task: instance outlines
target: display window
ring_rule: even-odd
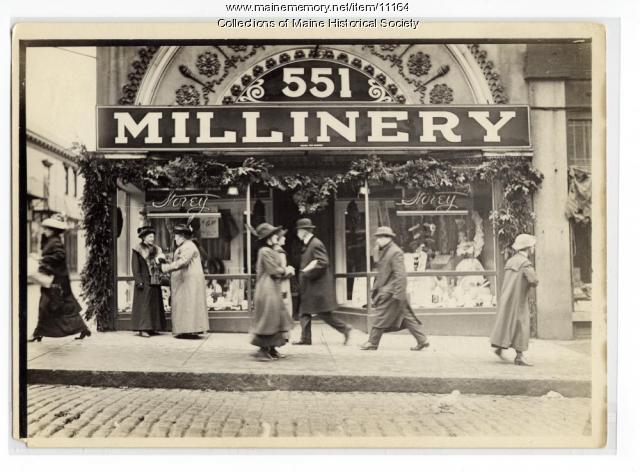
[[[404,252],[404,263],[408,278],[408,294],[413,308],[491,308],[496,306],[496,252],[494,236],[489,216],[494,204],[491,185],[470,186],[466,185],[449,191],[435,192],[409,188],[371,187],[369,194],[369,234],[373,235],[379,226],[390,226],[396,235],[395,241]],[[375,239],[372,235],[370,239],[372,266],[374,270],[378,259],[378,250]]]
[[[137,229],[144,222],[155,228],[155,244],[160,247],[167,261],[171,261],[176,248],[173,238],[173,227],[178,224],[189,224],[193,231],[192,239],[199,248],[206,284],[207,304],[210,312],[249,311],[251,306],[250,285],[251,271],[247,264],[251,244],[247,237],[247,206],[251,207],[250,217],[258,221],[271,217],[270,193],[258,192],[252,200],[248,194],[228,189],[218,190],[162,189],[146,191],[142,199],[134,194],[122,192],[120,200],[125,235],[121,234],[119,238],[119,275],[118,312],[130,313],[132,300],[133,284],[130,268],[131,252],[140,241],[134,236]],[[169,285],[162,287],[166,313],[171,312],[171,295]]]

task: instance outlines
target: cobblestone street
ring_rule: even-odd
[[[28,419],[29,437],[75,437],[82,438],[127,437],[212,437],[403,436],[578,436],[590,433],[590,399],[583,398],[471,395],[442,395],[411,393],[337,393],[280,391],[258,392],[220,392],[216,391],[120,388],[97,388],[73,386],[31,385],[28,391]]]

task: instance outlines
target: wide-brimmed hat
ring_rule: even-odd
[[[316,227],[309,218],[300,218],[296,223],[296,229],[313,229]]]
[[[531,235],[523,233],[518,235],[515,239],[514,244],[513,242],[512,248],[517,251],[528,248],[533,247],[536,243],[536,238]]]
[[[174,234],[180,234],[186,236],[190,236],[194,233],[190,225],[182,224],[177,224],[173,229]]]
[[[262,240],[266,239],[275,234],[280,232],[283,228],[280,226],[274,226],[268,223],[261,223],[256,229],[256,235],[258,240]]]
[[[138,238],[142,239],[145,237],[149,234],[153,233],[155,235],[156,231],[153,227],[148,225],[145,225],[138,228],[137,231]]]
[[[59,214],[55,214],[50,217],[42,221],[41,224],[44,227],[51,228],[65,231],[63,230],[69,229],[65,221],[63,216]]]
[[[390,227],[386,226],[381,226],[376,229],[376,231],[374,234],[375,237],[389,237],[394,238],[397,236],[396,235]]]

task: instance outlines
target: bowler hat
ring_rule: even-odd
[[[142,239],[149,234],[153,233],[154,234],[156,233],[155,229],[151,226],[147,225],[146,225],[139,227],[137,230],[137,234],[140,239]]]
[[[296,223],[296,229],[313,229],[316,227],[312,223],[311,219],[307,218],[300,218]]]
[[[513,242],[512,248],[517,251],[531,247],[533,247],[536,243],[536,238],[528,234],[523,233],[518,235],[515,239],[514,244]]]
[[[173,228],[174,234],[180,234],[186,236],[191,236],[193,232],[193,231],[190,225],[182,224],[178,224]]]
[[[50,217],[45,219],[40,223],[44,227],[61,230],[65,230],[68,229],[67,225],[64,220],[63,216],[60,214],[55,214]]]
[[[384,226],[379,226],[374,234],[375,237],[389,237],[394,238],[397,236],[396,235],[390,227]]]
[[[256,233],[258,240],[263,240],[273,235],[274,234],[278,233],[282,230],[282,226],[274,226],[268,223],[261,223],[256,229]]]

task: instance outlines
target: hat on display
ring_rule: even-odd
[[[518,235],[515,239],[514,244],[513,242],[512,248],[517,251],[528,248],[533,247],[536,243],[536,238],[528,234],[523,233]]]
[[[55,214],[50,217],[45,219],[40,223],[44,227],[61,230],[65,230],[69,228],[68,227],[65,221],[63,216],[60,214]]]
[[[296,223],[296,229],[314,229],[316,226],[312,224],[312,223],[311,219],[307,218],[300,218]]]
[[[194,233],[190,225],[183,224],[179,224],[175,226],[173,230],[174,234],[180,234],[186,236],[190,236]]]
[[[268,223],[261,223],[256,229],[256,235],[259,240],[263,240],[273,235],[278,233],[282,230],[282,226],[274,226]]]
[[[148,235],[153,233],[154,234],[156,233],[155,229],[151,226],[147,225],[144,225],[137,229],[137,232],[138,238],[142,239]]]
[[[396,235],[390,227],[386,226],[381,226],[376,229],[376,231],[374,234],[375,237],[387,237],[394,238],[397,236]]]

